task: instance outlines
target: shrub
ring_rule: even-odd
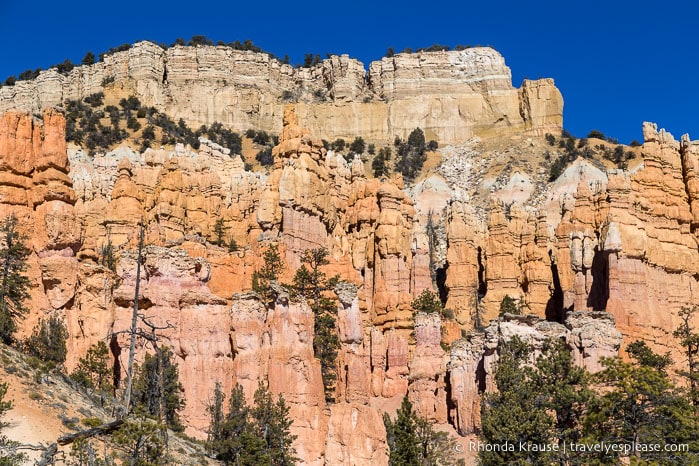
[[[344,139],[340,138],[338,138],[332,143],[331,144],[330,148],[333,150],[337,152],[342,152],[345,148],[346,143]]]
[[[629,145],[632,147],[640,147],[642,145],[639,141],[634,139],[634,140],[631,141]]]
[[[10,76],[4,81],[3,85],[8,86],[12,86],[16,83],[17,79],[15,76]]]
[[[142,139],[145,141],[151,141],[155,140],[155,134],[153,126],[148,125],[150,126],[145,127],[142,132]]]
[[[587,138],[594,138],[604,140],[608,139],[607,138],[602,132],[596,129],[594,129],[588,133]]]
[[[556,139],[555,136],[550,133],[546,133],[545,138],[548,143],[550,146],[554,146],[555,144]]]
[[[213,45],[213,41],[207,38],[206,36],[202,35],[193,35],[190,39],[188,43],[189,46],[199,46],[199,45],[203,46],[207,45],[211,46]]]
[[[427,289],[425,289],[411,304],[411,306],[415,312],[423,312],[428,314],[437,313],[442,317],[444,310],[444,306],[435,293]]]
[[[567,160],[565,156],[560,156],[553,162],[550,168],[549,177],[549,182],[555,181],[563,172],[567,164]]]
[[[261,150],[256,154],[255,158],[261,165],[265,166],[269,166],[273,165],[274,161],[271,147],[267,147]]]
[[[102,105],[103,105],[104,96],[104,92],[99,92],[88,95],[83,100],[83,101],[88,104],[92,107],[98,107]]]

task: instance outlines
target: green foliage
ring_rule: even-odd
[[[548,181],[551,182],[555,181],[563,172],[568,162],[567,157],[563,156],[560,156],[552,163],[550,168]]]
[[[582,464],[584,459],[581,455],[564,448],[563,444],[580,443],[583,435],[583,423],[587,405],[594,395],[589,386],[589,374],[583,369],[575,365],[571,354],[563,341],[558,339],[546,341],[543,346],[541,355],[537,358],[535,369],[530,374],[532,386],[539,389],[539,397],[538,402],[553,418],[553,435],[559,446],[558,458],[561,464]]]
[[[372,169],[375,177],[380,178],[387,177],[390,173],[389,163],[391,156],[391,151],[390,147],[385,147],[380,149],[378,155],[376,155],[372,162]]]
[[[481,410],[482,429],[481,436],[483,443],[498,446],[513,444],[518,446],[521,442],[525,444],[542,445],[550,444],[553,439],[554,422],[540,396],[541,390],[533,381],[531,371],[522,367],[530,358],[530,350],[517,336],[502,346],[497,367],[494,374],[497,392],[484,395]],[[551,452],[539,452],[523,451],[518,448],[513,451],[502,451],[498,448],[486,449],[478,453],[482,465],[526,464],[549,465],[554,460]]]
[[[517,305],[517,301],[508,295],[505,295],[500,304],[499,312],[499,316],[503,316],[508,313],[515,315],[521,315],[521,311]]]
[[[320,55],[318,54],[317,54],[308,53],[304,55],[304,61],[302,67],[307,68],[309,68],[318,65],[322,63],[322,59]]]
[[[630,147],[640,147],[642,145],[638,140],[634,139],[629,144]]]
[[[555,136],[550,133],[546,133],[545,136],[546,141],[547,141],[550,146],[554,146],[555,144],[556,139]]]
[[[219,461],[229,464],[257,466],[258,465],[293,465],[298,461],[293,443],[297,438],[288,431],[293,422],[288,418],[289,409],[280,394],[276,402],[261,381],[254,395],[254,405],[251,407],[247,405],[242,387],[238,384],[232,389],[227,414],[223,415],[224,396],[218,383],[216,387],[213,400],[207,409],[211,417],[206,445]]]
[[[205,45],[211,46],[213,45],[213,41],[207,38],[206,36],[202,35],[193,35],[190,39],[188,43],[189,46],[207,46]]]
[[[683,306],[678,314],[682,322],[678,328],[673,332],[673,336],[678,339],[680,344],[684,349],[684,355],[686,359],[687,369],[679,373],[689,381],[689,395],[695,410],[699,410],[699,333],[694,332],[690,325],[690,321],[699,311],[699,306],[695,305],[691,308]]]
[[[395,49],[392,47],[388,47],[388,48],[385,54],[385,57],[390,58],[394,56],[395,54]]]
[[[41,319],[34,328],[32,334],[25,343],[27,350],[30,355],[38,358],[44,362],[48,363],[49,367],[54,367],[62,365],[65,361],[67,355],[66,342],[69,335],[66,327],[62,319],[55,315],[51,315],[48,319]]]
[[[13,335],[16,330],[16,320],[24,316],[28,311],[24,304],[29,297],[30,281],[24,274],[28,267],[26,261],[30,252],[24,243],[28,238],[17,230],[17,218],[12,215],[6,218],[0,229],[0,288],[0,340],[8,344],[13,341]]]
[[[272,147],[267,147],[262,149],[257,153],[255,157],[258,162],[262,165],[267,167],[274,164],[274,159],[272,151]]]
[[[425,152],[426,148],[424,132],[419,128],[415,128],[410,134],[406,143],[397,137],[394,143],[397,151],[396,166],[396,171],[400,172],[406,179],[413,180],[421,171],[426,159]]]
[[[179,411],[184,408],[183,388],[179,380],[179,373],[177,364],[173,361],[174,355],[168,347],[159,347],[154,354],[146,354],[143,364],[134,380],[133,393],[133,398],[136,404],[135,411],[141,411],[150,417],[164,423],[169,428],[177,432],[183,431],[184,427],[181,423],[179,416]]]
[[[145,416],[132,416],[127,419],[120,429],[111,436],[113,442],[122,452],[121,456],[125,464],[137,466],[152,466],[168,464],[164,454],[167,435],[165,426]]]
[[[96,61],[95,55],[90,51],[88,51],[83,58],[81,62],[84,65],[91,65],[95,63]]]
[[[350,152],[354,153],[355,154],[363,154],[365,150],[366,145],[364,140],[360,137],[356,137],[350,145],[349,148]]]
[[[0,461],[0,466],[18,466],[24,463],[26,455],[16,452],[15,448],[20,445],[18,443],[10,440],[5,435],[0,435]],[[7,393],[8,386],[7,383],[0,383],[0,433],[9,424],[2,422],[3,415],[12,408],[12,402],[4,399]]]
[[[591,401],[585,424],[586,442],[623,443],[630,446],[629,456],[655,464],[696,464],[699,439],[696,433],[697,421],[694,411],[685,393],[674,386],[665,371],[670,359],[655,354],[642,342],[636,342],[627,350],[633,362],[624,362],[617,358],[602,359],[604,370],[594,376],[595,382],[603,387],[602,395]],[[595,460],[603,464],[617,464],[620,452],[600,452]],[[670,444],[688,444],[691,452],[665,452],[663,447]],[[661,446],[660,451],[647,451],[634,447],[641,444],[657,444]]]
[[[261,295],[268,305],[271,298],[270,282],[279,280],[279,275],[283,272],[286,266],[278,251],[278,245],[272,244],[263,254],[263,258],[264,262],[263,266],[260,270],[253,273],[252,280],[252,290]]]
[[[367,148],[367,153],[371,155],[375,155],[375,144],[371,143],[373,144],[369,144]]]
[[[396,466],[413,465],[417,466],[426,465],[449,465],[458,464],[455,458],[456,442],[448,433],[435,431],[431,423],[426,419],[421,417],[412,410],[412,405],[406,395],[397,414],[396,420],[392,421],[388,414],[384,413],[383,417],[387,435],[387,441],[389,448],[389,465]]]
[[[341,152],[344,151],[346,144],[345,140],[341,138],[336,139],[333,143],[331,143],[330,147],[333,151],[337,152]]]
[[[108,50],[99,54],[99,61],[104,61],[105,57],[113,54],[116,53],[129,50],[132,46],[130,43],[125,43],[121,45],[116,47],[111,48]]]
[[[40,72],[41,72],[41,68],[37,68],[34,70],[28,69],[19,74],[18,79],[18,80],[22,81],[23,80],[29,80],[34,79],[39,76]]]
[[[604,140],[607,140],[607,136],[602,133],[601,131],[594,129],[588,133],[587,137],[588,139],[593,138]]]
[[[110,366],[109,351],[105,341],[99,341],[88,349],[85,356],[80,358],[79,362],[74,372],[70,374],[70,378],[77,382],[77,383],[93,392],[107,393],[113,390],[113,374]]]
[[[437,295],[429,289],[426,289],[410,304],[415,313],[419,312],[428,313],[426,314],[436,313],[443,317],[444,311],[444,306]]]
[[[218,218],[215,223],[213,228],[213,232],[215,236],[215,241],[214,239],[213,244],[220,246],[224,246],[225,242],[224,237],[229,227],[225,226],[224,218]]]
[[[239,250],[239,247],[236,242],[234,238],[231,237],[228,244],[228,252],[235,252]]]
[[[320,361],[326,401],[334,402],[335,382],[337,378],[336,360],[340,344],[336,326],[337,303],[335,299],[327,297],[327,292],[334,289],[339,280],[339,275],[329,278],[320,268],[329,264],[327,249],[323,248],[304,250],[301,267],[297,270],[293,280],[292,290],[295,296],[300,296],[304,298],[314,313],[314,338],[313,342],[314,354]]]
[[[89,95],[84,98],[83,101],[92,107],[98,107],[103,105],[104,97],[104,93],[102,92],[98,92]]]
[[[100,265],[104,266],[113,272],[116,272],[116,265],[117,261],[115,255],[115,249],[111,241],[111,237],[108,235],[107,239],[107,243],[103,245],[100,249]]]
[[[8,76],[3,83],[4,86],[12,86],[16,83],[17,79],[15,76]]]

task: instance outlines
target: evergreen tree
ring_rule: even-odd
[[[603,359],[604,370],[595,375],[595,381],[604,387],[602,395],[591,401],[585,422],[586,442],[622,443],[630,446],[631,450],[628,454],[637,461],[650,461],[656,464],[698,464],[699,440],[696,432],[697,420],[686,394],[674,387],[666,372],[671,359],[653,353],[644,342],[635,342],[626,349],[633,362],[627,363],[618,358]],[[596,461],[602,464],[617,464],[623,452],[599,452]],[[689,443],[690,452],[664,452],[664,445]],[[647,451],[636,446],[656,444],[661,446],[660,451]]]
[[[442,316],[444,313],[444,306],[435,293],[428,289],[425,289],[411,304],[411,306],[415,312],[421,312],[429,314],[436,313]]]
[[[271,297],[270,290],[270,282],[278,280],[280,275],[286,267],[284,262],[279,253],[277,244],[272,244],[263,254],[263,258],[264,262],[263,266],[260,270],[253,273],[252,282],[252,289],[263,297],[267,303]]]
[[[52,315],[46,320],[42,318],[33,330],[32,334],[26,342],[25,345],[30,355],[34,356],[47,363],[51,367],[61,366],[65,361],[67,354],[66,341],[68,337],[68,332],[62,320],[57,315]]]
[[[93,392],[97,391],[103,393],[107,393],[113,390],[113,385],[112,380],[113,374],[110,366],[109,353],[108,347],[104,341],[100,341],[92,345],[88,350],[85,356],[80,359],[75,371],[71,373],[70,378]]]
[[[125,464],[136,466],[153,466],[169,464],[165,456],[166,432],[165,426],[146,416],[137,415],[128,417],[120,429],[113,433],[111,438],[115,445],[123,452],[121,456]]]
[[[295,456],[296,452],[293,443],[297,437],[291,434],[289,429],[293,422],[288,418],[289,408],[280,394],[275,404],[270,393],[261,380],[254,395],[254,407],[250,410],[250,415],[253,422],[253,432],[265,441],[265,451],[270,460],[270,464],[276,466],[296,464],[298,460]]]
[[[213,232],[215,236],[214,244],[218,246],[222,246],[225,244],[224,239],[225,234],[228,229],[225,225],[223,218],[218,218],[215,223],[213,228]]]
[[[293,287],[294,293],[305,298],[314,313],[314,354],[320,360],[326,401],[330,402],[334,401],[334,392],[337,375],[336,361],[340,344],[336,326],[337,302],[326,296],[327,292],[333,289],[339,280],[339,276],[329,278],[320,268],[329,264],[327,249],[323,248],[305,250],[302,259],[302,264],[294,276]]]
[[[88,51],[83,58],[81,63],[84,65],[91,65],[95,63],[96,59],[95,60],[95,55],[90,51]]]
[[[687,370],[680,373],[688,379],[690,399],[695,407],[695,411],[699,409],[699,333],[694,332],[690,324],[691,320],[699,310],[699,305],[695,305],[691,308],[683,307],[678,314],[682,321],[681,325],[675,330],[673,334],[675,338],[679,339],[681,345],[684,349],[684,354],[686,358]]]
[[[521,313],[517,306],[516,300],[508,295],[505,295],[500,304],[499,313],[500,318],[506,314],[520,315]]]
[[[384,413],[384,422],[387,434],[387,441],[389,448],[389,465],[394,466],[420,466],[420,443],[417,432],[416,416],[412,409],[412,404],[408,399],[406,394],[403,399],[395,421],[392,421],[387,413]]]
[[[18,466],[22,464],[26,458],[24,454],[18,453],[13,449],[18,446],[17,442],[10,441],[7,437],[1,434],[3,428],[7,427],[7,424],[1,421],[5,413],[12,408],[12,401],[5,401],[4,398],[6,396],[8,387],[7,383],[0,383],[0,466]]]
[[[0,340],[8,344],[13,341],[13,335],[16,330],[16,320],[25,315],[28,311],[23,303],[29,298],[30,280],[23,274],[27,269],[26,259],[30,253],[29,249],[25,246],[26,236],[17,231],[17,217],[11,216],[5,219],[4,223],[0,228],[0,240],[3,244],[0,248],[0,264],[2,276],[0,278]]]
[[[553,439],[554,422],[549,414],[541,396],[541,388],[534,383],[531,370],[522,367],[530,360],[530,351],[525,343],[516,336],[504,344],[500,350],[498,363],[494,375],[497,392],[485,395],[482,402],[481,415],[482,426],[481,439],[485,443],[500,447],[507,444],[515,445],[515,451],[503,451],[499,448],[487,449],[478,453],[482,465],[494,465],[525,464],[550,465],[554,459],[552,452],[527,451],[527,449],[519,449],[520,442],[527,445],[549,445]]]
[[[379,153],[376,155],[372,161],[372,168],[374,175],[374,177],[378,178],[387,177],[390,173],[389,163],[391,155],[391,150],[388,146],[383,148],[379,149]]]
[[[549,413],[554,415],[554,429],[553,434],[559,446],[558,458],[560,464],[574,464],[585,459],[580,455],[565,448],[563,444],[577,443],[581,442],[584,416],[588,402],[593,397],[593,393],[589,387],[589,374],[582,368],[574,365],[573,357],[563,341],[557,338],[556,340],[548,340],[544,343],[541,355],[537,358],[535,369],[531,374],[532,383],[534,387],[538,387],[541,405]]]
[[[174,355],[168,347],[158,347],[154,355],[146,354],[143,365],[134,384],[134,400],[145,413],[157,420],[165,423],[167,427],[175,431],[184,431],[184,426],[180,423],[179,412],[184,406],[185,402],[182,396],[183,388],[179,380],[179,373],[177,364],[173,362]]]
[[[400,138],[396,138],[395,145],[397,150],[396,169],[399,172],[406,178],[410,180],[414,179],[421,171],[426,159],[425,151],[426,147],[424,133],[420,128],[415,128],[410,134],[406,142],[401,141]]]

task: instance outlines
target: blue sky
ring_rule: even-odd
[[[367,63],[382,56],[387,48],[424,47],[437,43],[451,46],[458,44],[491,45],[503,54],[512,71],[514,86],[519,86],[523,78],[553,77],[565,100],[564,127],[580,137],[595,128],[623,142],[642,139],[641,122],[653,120],[676,136],[689,132],[693,139],[699,139],[699,28],[696,24],[699,8],[681,0],[621,2],[607,1],[468,2],[429,1],[420,3],[358,0],[351,2],[255,2],[164,2],[127,0],[118,2],[47,2],[40,0],[27,4],[0,0],[0,79],[37,67],[44,68],[68,58],[78,63],[88,49],[96,54],[123,43],[145,39],[168,43],[197,34],[226,42],[250,38],[255,44],[280,56],[289,55],[293,64],[302,61],[304,53],[346,53]]]

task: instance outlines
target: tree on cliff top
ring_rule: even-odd
[[[17,230],[17,218],[12,215],[5,219],[4,223],[0,228],[0,240],[3,244],[0,248],[0,307],[0,339],[6,343],[13,342],[13,335],[17,328],[15,322],[29,311],[23,303],[29,298],[30,281],[24,274],[28,267],[26,261],[30,252],[24,243],[28,238]]]

